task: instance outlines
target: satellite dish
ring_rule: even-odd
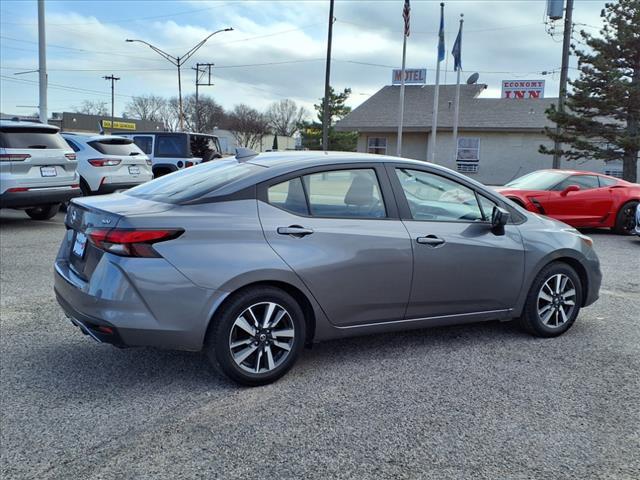
[[[479,78],[479,73],[475,72],[477,73],[473,73],[467,80],[466,83],[469,85],[476,84]]]

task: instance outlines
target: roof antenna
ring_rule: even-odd
[[[239,147],[237,148],[236,149],[236,153],[235,157],[238,162],[248,161],[250,159],[258,155],[259,154],[251,149],[244,147]]]

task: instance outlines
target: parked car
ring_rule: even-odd
[[[75,325],[98,341],[123,346],[150,346],[205,351],[214,366],[239,383],[257,385],[272,382],[289,370],[305,344],[333,338],[487,320],[520,318],[521,325],[535,336],[554,337],[568,331],[580,309],[597,301],[601,278],[599,263],[590,238],[560,222],[525,211],[481,184],[448,169],[423,162],[378,155],[312,152],[264,153],[206,163],[113,195],[73,199],[66,217],[67,229],[55,262],[55,292],[59,303]]]
[[[152,179],[151,160],[135,145],[131,139],[118,136],[90,135],[71,133],[62,133],[63,137],[76,154],[78,162],[77,170],[80,176],[80,185],[83,195],[111,193],[138,185]]]
[[[555,218],[577,228],[598,227],[609,227],[616,233],[627,235],[632,233],[634,225],[634,213],[640,199],[640,185],[605,175],[589,172],[566,170],[540,170],[521,177],[496,190],[500,193],[528,210]]]
[[[12,120],[1,120],[0,125],[0,208],[11,208],[24,210],[32,219],[41,220],[49,219],[56,215],[62,203],[81,194],[76,167],[77,163],[75,154],[60,135],[57,127],[40,123]]]
[[[151,158],[153,166],[153,175],[157,177],[185,168],[222,157],[220,144],[218,138],[213,135],[185,132],[137,132],[129,134],[119,134],[133,140],[136,145],[147,155]]]

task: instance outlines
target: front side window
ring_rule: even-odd
[[[325,217],[380,218],[386,217],[386,212],[376,174],[373,169],[354,169],[352,170],[339,170],[316,173],[304,176],[303,180],[308,199],[311,215]]]
[[[599,188],[599,184],[597,176],[591,175],[572,175],[567,178],[554,187],[553,190],[557,191],[561,191],[571,185],[575,185],[579,186],[581,190],[586,190],[590,189]]]
[[[169,157],[186,158],[187,150],[186,139],[187,141],[186,135],[170,134],[163,134],[156,137],[156,141],[155,156],[162,157]]]
[[[466,221],[473,222],[486,220],[481,211],[475,192],[470,188],[441,176],[421,171],[397,168],[396,173],[405,195],[413,219],[427,221]]]
[[[379,154],[383,155],[387,153],[387,137],[368,137],[368,147],[367,149],[368,153]]]
[[[601,176],[598,177],[599,181],[600,187],[606,187],[615,185],[619,182],[618,181],[612,178],[605,177]]]

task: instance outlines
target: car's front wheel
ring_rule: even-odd
[[[303,312],[295,299],[281,289],[267,286],[247,289],[236,294],[222,307],[213,320],[205,347],[206,354],[214,366],[231,379],[244,385],[253,386],[263,385],[273,382],[285,374],[293,365],[304,346],[305,336],[305,321]]]
[[[35,220],[47,220],[53,218],[58,212],[60,208],[60,204],[51,204],[49,205],[43,205],[27,209],[25,211],[29,217]]]
[[[572,267],[565,263],[557,262],[545,267],[537,276],[530,289],[520,321],[521,326],[532,335],[543,337],[554,337],[560,335],[569,329],[576,319],[582,304],[582,286],[579,277]]]

